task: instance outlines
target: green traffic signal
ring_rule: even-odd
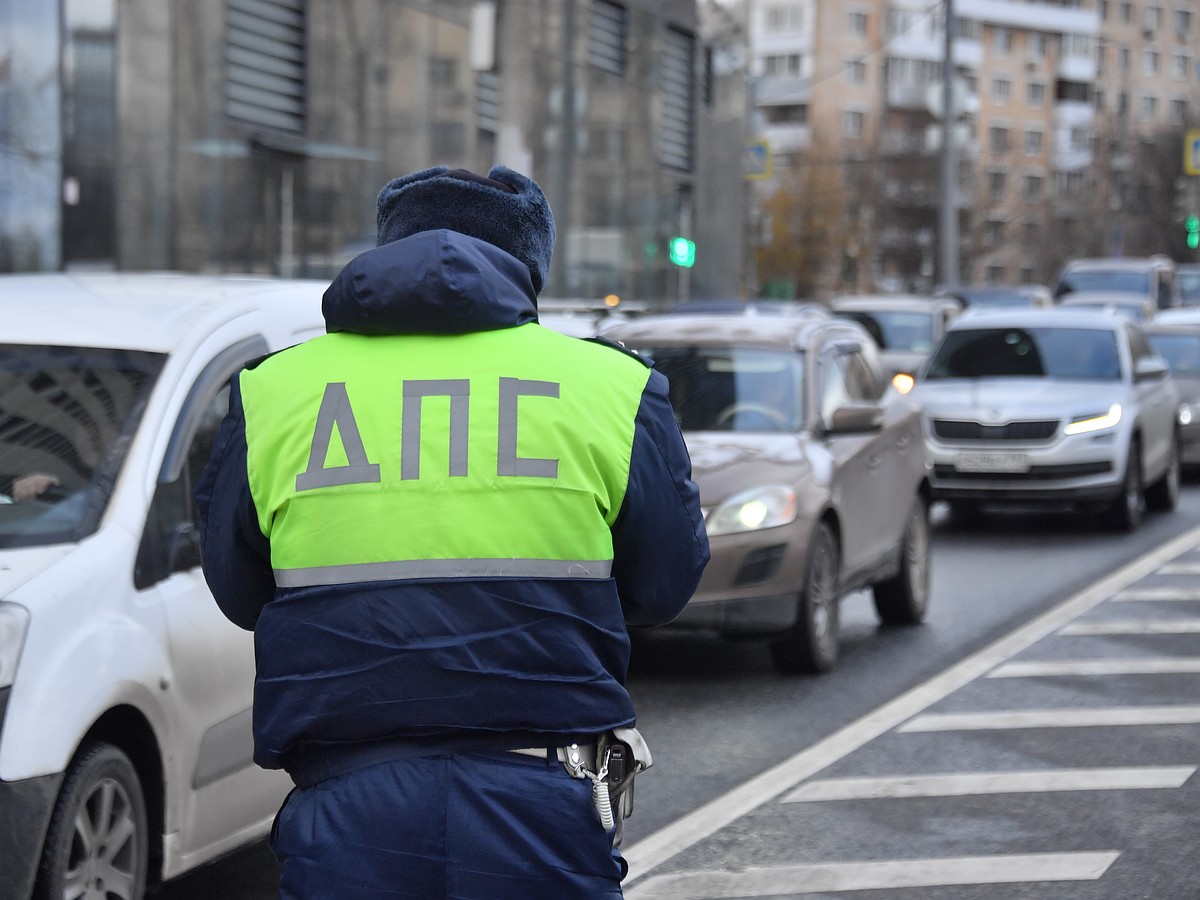
[[[669,242],[669,257],[672,263],[678,266],[689,268],[693,266],[695,261],[695,245],[693,241],[683,237],[672,237]]]
[[[1197,249],[1200,245],[1200,218],[1195,214],[1189,214],[1185,221],[1186,237],[1187,246],[1191,249]]]

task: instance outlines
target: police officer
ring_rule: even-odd
[[[604,774],[597,741],[636,720],[624,683],[630,648],[626,625],[662,625],[679,614],[698,582],[709,552],[687,453],[667,397],[666,379],[644,360],[609,343],[574,339],[538,325],[536,300],[550,265],[555,223],[545,197],[534,181],[499,165],[486,176],[437,166],[388,182],[378,198],[378,247],[355,258],[330,285],[322,302],[328,333],[249,366],[233,380],[229,410],[197,492],[206,579],[227,618],[256,634],[255,762],[288,770],[296,785],[276,819],[271,845],[280,863],[282,898],[619,898],[624,867],[593,784]]]

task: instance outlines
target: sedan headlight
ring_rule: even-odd
[[[15,677],[16,667],[20,657],[29,622],[29,613],[24,607],[11,603],[0,601],[0,688],[11,686]]]
[[[1064,434],[1071,435],[1094,432],[1114,427],[1120,422],[1122,411],[1120,403],[1114,403],[1107,412],[1076,416],[1064,429]]]
[[[706,529],[709,536],[751,531],[785,525],[795,520],[797,511],[796,495],[793,489],[780,485],[768,485],[741,492],[732,496],[715,508],[706,521]]]
[[[1187,426],[1200,421],[1200,405],[1196,405],[1184,403],[1180,405],[1177,415],[1177,421],[1180,426]]]

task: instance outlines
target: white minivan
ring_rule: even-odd
[[[324,282],[228,276],[92,273],[0,276],[4,325],[0,335],[0,835],[0,898],[99,896],[136,900],[151,886],[264,836],[291,783],[284,773],[261,770],[252,763],[251,707],[254,667],[252,635],[228,623],[215,604],[203,579],[191,494],[227,407],[229,377],[247,361],[324,332],[320,308]]]

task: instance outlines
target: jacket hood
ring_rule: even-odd
[[[362,253],[345,266],[324,293],[322,305],[327,331],[363,334],[458,334],[517,326],[537,320],[536,295],[528,266],[513,256],[487,242],[454,231],[439,229],[421,232]]]

